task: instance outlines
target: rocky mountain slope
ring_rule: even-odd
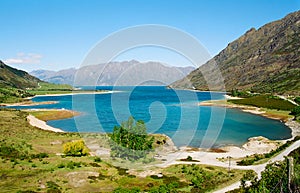
[[[84,66],[77,70],[73,68],[59,71],[58,72],[52,71],[39,70],[30,72],[30,74],[48,82],[63,84],[80,85],[95,85],[96,82],[98,86],[99,85],[134,85],[138,84],[142,82],[144,85],[161,84],[159,83],[169,84],[184,77],[196,68],[191,67],[170,67],[158,62],[141,62],[134,60],[129,61],[119,62],[111,62],[107,64],[103,64]]]
[[[213,76],[216,70],[211,70],[211,65],[214,61],[220,70],[224,79],[225,87],[228,92],[232,89],[246,90],[265,93],[269,92],[273,93],[296,94],[300,94],[300,10],[288,15],[280,20],[269,23],[256,30],[252,28],[239,38],[231,43],[223,50],[212,59],[192,72],[186,77],[172,84],[171,87],[184,88],[194,88],[200,90],[208,90],[206,81],[213,82],[210,90],[218,90],[222,89],[218,84],[214,84]],[[206,76],[212,79],[205,80],[202,73],[205,72]]]

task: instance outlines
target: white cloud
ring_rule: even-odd
[[[39,54],[35,53],[27,53],[29,54],[23,53],[18,53],[16,57],[12,58],[5,59],[3,62],[7,64],[39,64],[43,56]]]

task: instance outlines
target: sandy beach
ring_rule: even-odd
[[[45,121],[40,120],[35,117],[31,115],[29,115],[28,114],[27,119],[31,125],[39,128],[43,130],[45,130],[55,132],[60,132],[60,133],[64,132],[64,131],[58,128],[50,127],[52,126],[47,125]]]

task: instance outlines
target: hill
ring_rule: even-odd
[[[169,84],[175,81],[184,77],[194,69],[193,67],[170,67],[158,62],[141,62],[134,60],[129,61],[117,62],[111,62],[107,64],[101,64],[85,66],[77,70],[73,68],[56,71],[38,70],[30,72],[30,74],[48,82],[60,84],[83,85],[94,85],[96,81],[98,85],[120,85],[124,86],[129,85],[136,85],[135,83],[140,81],[149,80],[162,82],[166,84]],[[147,84],[157,84],[159,83],[149,82]]]
[[[30,88],[38,87],[38,83],[42,81],[24,71],[13,68],[5,64],[1,61],[0,62],[0,86],[3,87],[11,87],[19,89],[23,89]]]
[[[192,72],[186,77],[171,84],[171,87],[180,88],[194,88],[200,90],[208,90],[206,82],[201,72],[206,72],[207,77],[214,77],[214,70],[209,70],[211,62],[215,62],[220,70],[224,79],[225,86],[228,91],[233,89],[246,90],[263,93],[293,94],[298,95],[300,94],[300,27],[300,10],[288,15],[280,20],[269,23],[256,30],[252,28],[239,38],[231,43],[223,50],[212,59]],[[220,90],[216,83],[211,90]],[[188,84],[189,80],[193,85]]]
[[[68,93],[72,92],[73,88],[69,85],[58,85],[45,82],[31,75],[24,71],[13,68],[7,65],[0,61],[0,103],[11,103],[22,102],[26,101],[26,98],[33,96],[36,94],[49,94],[64,93]]]

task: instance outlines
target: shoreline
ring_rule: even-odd
[[[0,107],[5,107],[22,106],[35,106],[40,105],[55,104],[60,103],[57,101],[49,101],[37,102],[33,102],[32,99],[36,97],[41,97],[58,96],[71,96],[75,95],[92,94],[96,95],[101,94],[109,94],[121,92],[123,91],[90,91],[84,92],[86,91],[78,92],[79,91],[70,93],[54,94],[36,95],[32,97],[23,98],[26,100],[22,102],[12,103],[0,103]]]
[[[300,124],[296,122],[290,118],[283,123],[290,129],[292,133],[292,137],[288,139],[284,140],[270,140],[261,136],[249,138],[247,142],[241,146],[233,145],[226,145],[216,149],[212,148],[205,148],[183,147],[176,147],[171,141],[167,149],[158,151],[157,154],[156,159],[162,161],[158,164],[155,164],[155,166],[160,167],[167,167],[171,165],[178,164],[192,164],[190,163],[212,165],[224,167],[228,167],[227,161],[229,156],[234,160],[232,164],[234,166],[236,166],[235,160],[243,158],[250,155],[266,153],[276,148],[281,144],[285,143],[286,141],[294,139],[295,136],[300,135]],[[208,106],[219,106],[225,108],[236,108],[248,113],[264,116],[271,119],[282,120],[277,117],[267,116],[266,112],[257,107],[246,106],[240,105],[223,103],[227,100],[217,100],[219,103],[216,104],[215,101],[204,101],[199,103],[199,105]],[[55,132],[66,132],[61,129],[49,126],[46,122],[42,121],[31,115],[30,114],[27,118],[30,124],[44,130]],[[191,156],[194,160],[198,160],[200,162],[183,162],[178,160],[184,159],[188,156]],[[100,94],[106,94],[104,93],[97,93]],[[80,94],[86,94],[85,92]]]
[[[66,132],[58,128],[54,128],[54,127],[48,125],[46,122],[39,119],[38,119],[32,115],[28,115],[27,118],[28,121],[30,125],[31,125],[38,128],[43,130],[50,131],[58,133],[64,133]]]
[[[251,113],[251,114],[260,115],[267,118],[275,120],[278,120],[282,122],[286,122],[289,120],[287,119],[279,116],[268,114],[267,112],[262,110],[261,108],[253,106],[239,105],[237,104],[227,103],[227,99],[223,100],[217,100],[203,101],[198,103],[199,106],[213,106],[227,108],[238,109],[244,112]],[[238,98],[233,98],[236,99]]]
[[[101,94],[110,94],[119,92],[123,92],[121,91],[84,91],[80,92],[76,91],[78,92],[65,93],[59,94],[50,94],[40,95],[36,95],[30,98],[31,99],[37,97],[41,97],[56,96],[68,96],[79,95],[90,94],[88,95],[92,94],[96,95]]]

